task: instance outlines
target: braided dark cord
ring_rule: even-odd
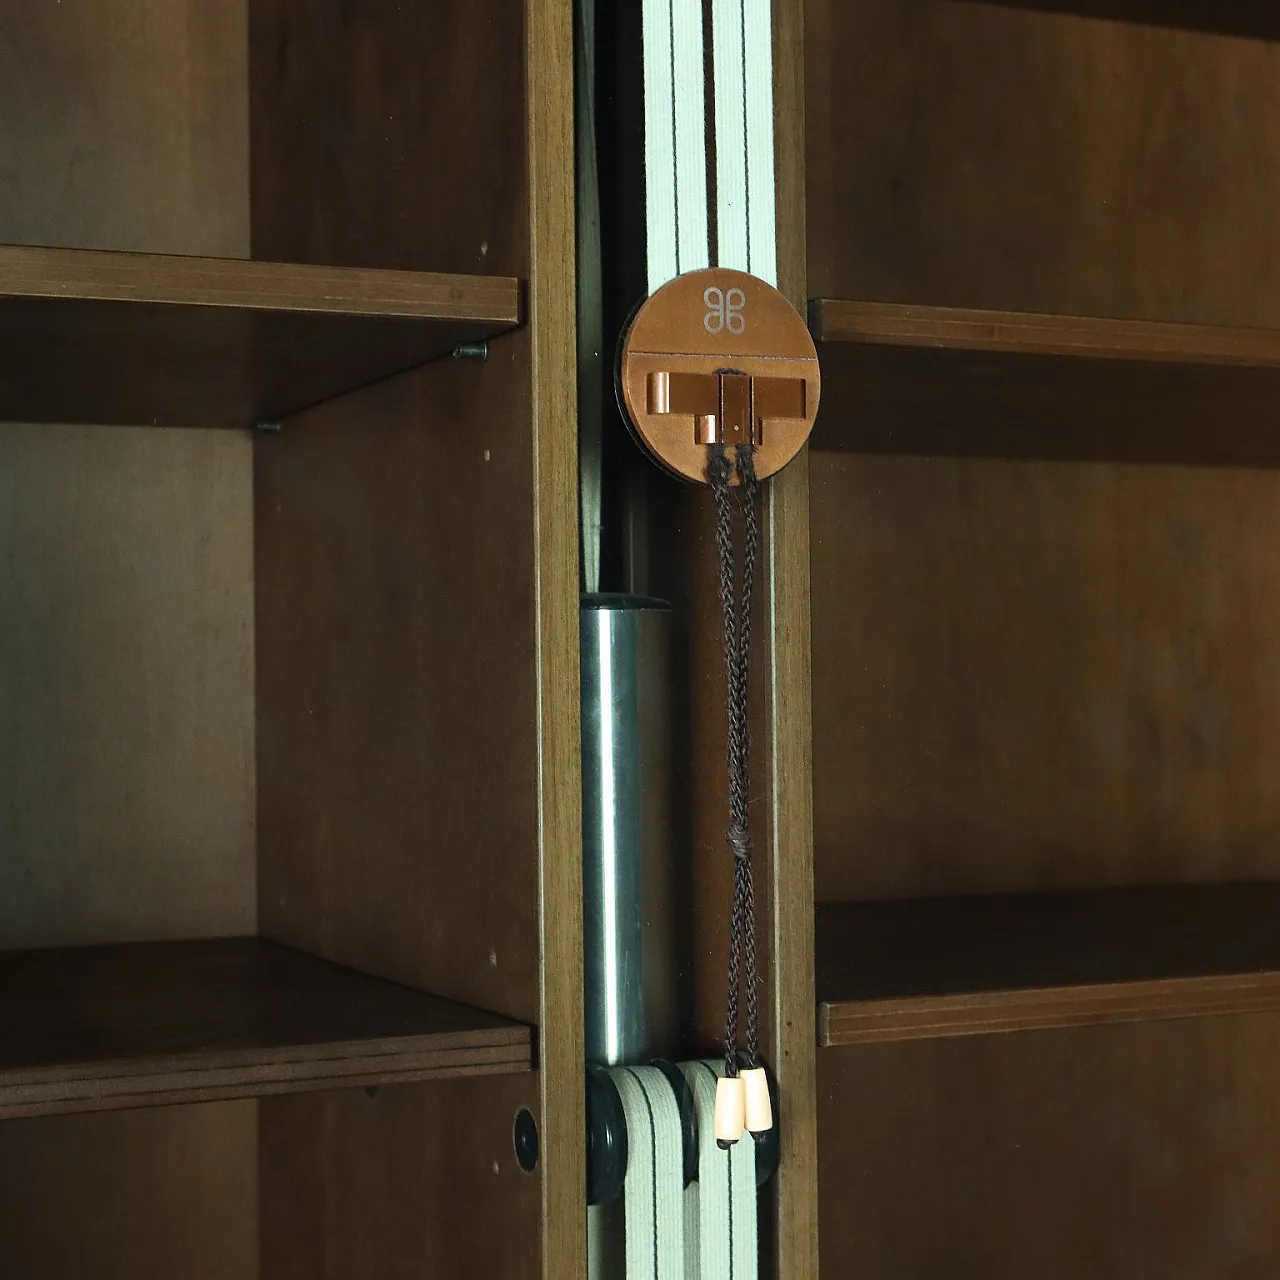
[[[736,726],[732,711],[739,686],[737,671],[739,654],[734,597],[733,515],[730,491],[732,467],[723,444],[710,445],[707,472],[716,507],[716,539],[719,561],[719,598],[722,606],[727,697],[730,705],[727,751],[730,786],[731,825],[727,834],[732,847],[736,836],[733,781],[736,776],[740,752],[735,735]],[[737,927],[739,890],[737,867],[740,861],[735,847],[733,904],[729,931],[728,986],[725,1020],[725,1071],[728,1076],[737,1074],[736,1050],[740,956],[739,931]]]
[[[742,831],[748,831],[749,777],[749,709],[748,686],[752,601],[752,593],[760,542],[759,524],[756,501],[757,482],[754,464],[754,445],[738,446],[736,458],[744,527],[743,575],[738,635],[739,655],[739,694],[735,714],[741,717],[740,755],[738,773]],[[745,956],[747,1011],[747,1049],[748,1067],[759,1066],[758,988],[754,888],[749,834],[745,856],[734,858],[742,885],[741,928]]]
[[[707,472],[716,504],[716,539],[720,562],[719,593],[724,619],[724,642],[728,712],[728,763],[730,824],[725,836],[733,854],[734,876],[729,939],[729,968],[725,1026],[725,1074],[737,1075],[737,1029],[740,983],[745,958],[747,1018],[747,1065],[758,1065],[758,986],[755,929],[755,903],[749,825],[749,719],[748,684],[752,589],[759,548],[759,523],[756,508],[757,484],[754,467],[754,446],[738,446],[736,456],[745,538],[740,605],[735,609],[733,536],[732,469],[723,444],[710,447]]]

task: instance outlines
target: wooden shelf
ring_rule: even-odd
[[[1007,7],[1070,14],[1118,22],[1137,23],[1268,40],[1280,39],[1280,15],[1264,5],[1226,5],[1205,0],[996,0]]]
[[[1232,328],[1059,315],[916,306],[817,298],[811,305],[811,325],[816,340],[825,342],[991,352],[995,353],[1274,368],[1280,366],[1280,331]]]
[[[818,906],[817,920],[818,1039],[823,1047],[1274,1010],[1280,1007],[1280,885],[1267,883],[1110,890],[1063,894],[1017,895]]]
[[[261,940],[236,938],[0,953],[0,990],[3,994],[4,1033],[0,1040],[0,1118],[101,1110],[429,1079],[433,1077],[523,1072],[531,1068],[530,1029]]]
[[[810,304],[810,321],[823,365],[823,402],[814,447],[855,451],[1251,463],[1280,462],[1280,433],[1274,427],[1280,403],[1280,335],[1279,331],[820,299]]]
[[[495,335],[519,322],[519,285],[514,279],[2,245],[0,249],[0,421],[73,422],[243,428],[290,413],[446,354],[457,344]]]

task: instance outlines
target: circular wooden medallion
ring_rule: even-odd
[[[762,479],[776,472],[794,457],[810,434],[819,405],[820,377],[815,346],[804,321],[782,294],[761,279],[733,269],[711,268],[678,276],[652,294],[637,310],[622,338],[618,368],[618,393],[623,410],[638,438],[673,473],[704,483],[708,444],[719,442],[731,447],[751,441],[756,444],[756,474]]]

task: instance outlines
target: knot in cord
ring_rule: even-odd
[[[726,829],[726,839],[732,850],[735,860],[749,860],[752,852],[752,841],[749,831],[743,826],[733,823]]]
[[[712,446],[707,466],[707,474],[708,480],[713,490],[723,487],[726,491],[730,485],[733,470],[729,457],[723,446]]]

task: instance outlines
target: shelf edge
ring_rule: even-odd
[[[276,262],[5,245],[0,245],[0,299],[40,301],[58,300],[144,305],[225,308],[274,313],[471,322],[506,327],[520,323],[520,282],[513,277],[452,274]]]
[[[817,298],[810,302],[810,327],[817,342],[983,352],[994,354],[1130,360],[1144,362],[1267,368],[1280,367],[1280,332],[1268,329],[1238,328],[1036,313],[1028,313]]]
[[[826,1001],[819,1003],[817,1027],[820,1048],[1055,1029],[1170,1019],[1280,1011],[1280,971],[1255,974],[1163,979],[1144,981],[965,993],[957,995],[859,1001]]]
[[[127,1071],[108,1077],[53,1080],[30,1084],[0,1085],[0,1122],[11,1118],[136,1108],[357,1087],[371,1087],[470,1075],[523,1074],[533,1069],[528,1037],[523,1043],[388,1054],[271,1064],[254,1068],[210,1066],[174,1071]]]

